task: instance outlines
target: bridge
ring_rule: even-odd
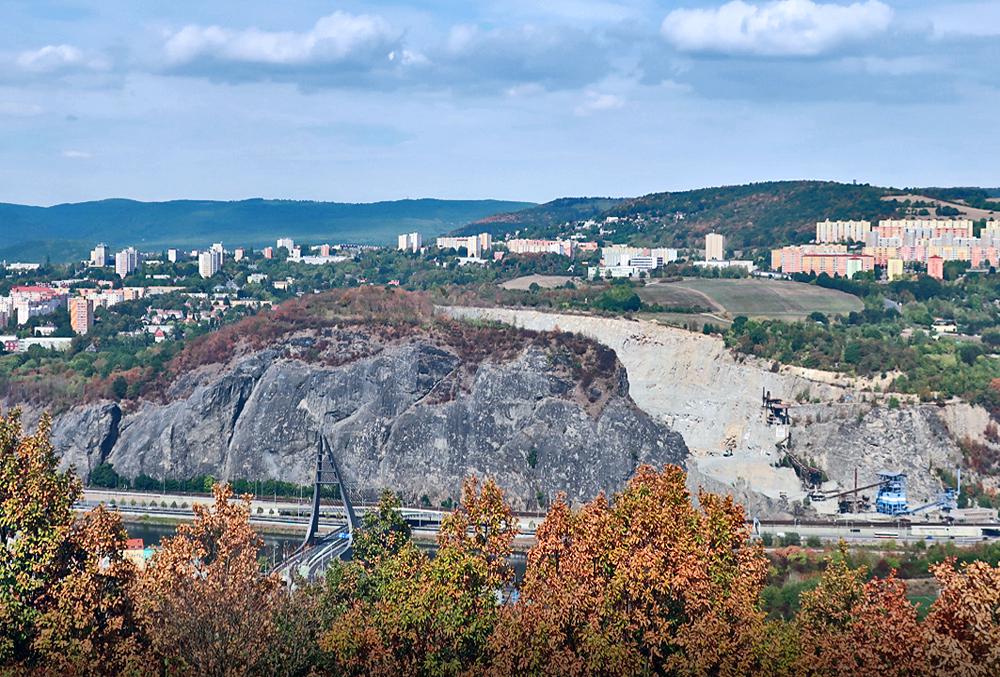
[[[361,525],[347,492],[335,457],[321,430],[317,435],[316,465],[311,509],[305,538],[301,546],[274,571],[289,583],[293,583],[296,576],[311,582],[324,573],[330,562],[350,556],[353,545],[354,533]],[[346,523],[323,536],[319,534],[323,495],[325,487],[335,487],[341,502]]]

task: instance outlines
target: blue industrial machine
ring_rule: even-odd
[[[894,516],[909,513],[906,495],[906,473],[883,471],[877,474],[880,481],[879,490],[876,499],[876,512]]]

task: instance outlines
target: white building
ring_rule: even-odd
[[[176,263],[179,257],[178,249],[172,248],[167,250],[167,255],[168,261],[172,263]]]
[[[841,220],[833,221],[828,219],[816,223],[816,243],[863,242],[871,231],[871,222],[863,220]]]
[[[722,234],[714,233],[708,233],[705,239],[705,255],[706,261],[721,261],[725,259],[725,255],[726,245],[725,238]]]
[[[233,260],[237,262],[241,260],[245,257],[245,248],[239,247],[234,250],[233,256]]]
[[[276,242],[276,249],[281,249],[283,246],[290,254],[295,246],[293,238],[278,238]]]
[[[711,260],[707,261],[697,261],[692,264],[698,267],[719,269],[736,268],[740,268],[745,269],[750,274],[756,270],[756,264],[750,260]]]
[[[94,267],[104,267],[108,261],[108,248],[106,244],[100,243],[90,252],[89,266]]]
[[[440,249],[455,249],[466,248],[469,257],[480,258],[486,252],[492,249],[492,235],[488,233],[481,233],[477,235],[453,237],[439,237],[436,241],[436,246]]]
[[[411,233],[401,234],[398,237],[398,245],[397,249],[403,251],[418,252],[422,247],[422,235],[418,232]]]
[[[209,278],[218,273],[222,266],[223,262],[223,253],[213,245],[213,249],[203,252],[198,255],[198,259],[199,275],[204,278]]]
[[[140,254],[135,248],[130,247],[116,253],[115,258],[115,272],[120,278],[124,278],[133,272],[137,269],[140,261]]]

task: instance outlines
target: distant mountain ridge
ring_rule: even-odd
[[[556,237],[577,234],[589,238],[610,238],[617,242],[670,246],[699,246],[707,232],[725,233],[732,248],[770,247],[777,243],[804,242],[814,237],[816,221],[826,219],[880,219],[903,215],[907,209],[903,203],[881,198],[906,192],[919,192],[947,199],[965,199],[967,204],[989,205],[995,189],[960,188],[912,189],[901,190],[864,184],[849,184],[827,181],[800,180],[766,182],[657,193],[626,199],[598,198],[565,198],[509,214],[494,215],[457,230],[462,234],[488,230],[496,236],[517,232],[524,237]],[[618,217],[617,223],[580,229],[566,222],[594,220],[601,223],[609,217]]]
[[[34,260],[50,256],[57,261],[82,255],[97,242],[106,242],[114,247],[133,245],[141,249],[155,249],[169,246],[192,247],[206,246],[214,241],[251,246],[265,245],[282,236],[314,241],[389,244],[402,232],[419,231],[429,238],[469,222],[493,215],[532,207],[535,203],[497,200],[459,200],[413,199],[368,203],[347,203],[258,199],[235,201],[185,200],[146,202],[124,199],[113,199],[42,207],[0,203],[0,229],[5,235],[0,251],[0,258],[30,258]]]

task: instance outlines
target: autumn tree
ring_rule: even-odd
[[[137,585],[137,605],[155,657],[167,672],[209,675],[262,674],[269,663],[268,653],[276,639],[276,615],[283,593],[277,578],[263,574],[257,555],[262,542],[249,523],[249,496],[237,503],[228,484],[213,485],[214,502],[212,506],[194,505],[195,519],[191,524],[178,526],[176,535],[164,540]]]
[[[72,506],[81,494],[81,484],[74,475],[57,471],[58,462],[49,439],[50,421],[47,416],[42,418],[34,435],[23,434],[19,412],[15,410],[0,419],[0,555],[0,666],[28,660],[42,606],[42,600],[55,578],[60,556],[74,520]]]
[[[557,499],[537,533],[537,543],[531,550],[519,601],[507,610],[491,642],[497,668],[500,673],[563,674],[747,674],[765,669],[768,655],[760,643],[765,625],[758,599],[768,564],[760,547],[751,544],[742,509],[729,499],[703,494],[699,496],[700,509],[692,505],[682,469],[670,465],[660,472],[644,465],[612,503],[600,496],[576,512]]]
[[[843,544],[840,551],[832,558],[817,588],[802,595],[802,607],[796,623],[799,631],[800,654],[796,667],[796,674],[829,675],[880,674],[901,676],[927,674],[927,662],[922,634],[915,607],[906,597],[905,583],[896,578],[893,571],[887,578],[875,578],[866,582],[864,569],[848,567]]]
[[[70,472],[61,472],[49,438],[50,420],[43,416],[34,435],[24,435],[18,411],[0,418],[0,666],[17,665],[24,669],[53,671],[62,674],[116,674],[139,666],[142,638],[135,625],[129,590],[135,574],[134,566],[123,558],[125,535],[119,516],[99,507],[77,521],[71,507],[81,494],[80,481]]]
[[[32,646],[38,663],[59,674],[119,674],[148,671],[144,661],[145,641],[140,629],[131,593],[136,574],[136,567],[124,557],[127,537],[119,515],[100,506],[74,523],[63,548],[53,582],[41,600],[41,609]]]
[[[442,525],[437,555],[432,559],[408,540],[392,555],[377,558],[368,570],[356,564],[336,567],[330,581],[336,588],[327,593],[342,606],[342,611],[319,641],[327,655],[330,668],[337,673],[362,675],[403,674],[457,674],[471,670],[487,668],[487,644],[498,617],[499,594],[511,575],[506,561],[516,529],[513,514],[495,483],[466,480],[459,509],[447,518]]]
[[[933,567],[932,571],[940,589],[940,594],[932,606],[924,623],[929,671],[938,674],[946,673],[973,677],[1000,674],[1000,566],[992,566],[984,562],[972,562],[957,570],[954,561],[947,561]]]

